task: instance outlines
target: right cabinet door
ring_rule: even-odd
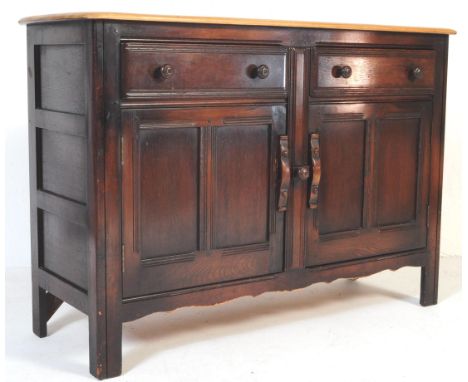
[[[306,212],[306,265],[312,266],[422,248],[426,246],[426,223],[428,206],[431,111],[431,102],[403,102],[395,103],[311,104],[309,111],[309,149],[314,177],[309,189],[310,195]]]

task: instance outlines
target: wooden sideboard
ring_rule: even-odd
[[[384,270],[410,266],[421,267],[421,304],[425,306],[437,303],[440,215],[448,36],[453,30],[362,25],[93,13],[35,16],[20,21],[27,25],[32,255],[33,330],[40,338],[47,335],[47,322],[64,300],[89,316],[90,370],[100,380],[121,374],[122,323],[159,311],[167,311],[189,305],[210,305],[242,296],[278,290],[289,290],[339,278],[356,278]]]

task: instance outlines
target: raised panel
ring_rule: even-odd
[[[138,158],[135,185],[139,191],[137,199],[139,216],[138,223],[138,231],[140,235],[140,251],[142,259],[148,259],[163,255],[189,253],[198,250],[198,187],[197,180],[199,172],[199,129],[191,127],[185,128],[157,128],[157,123],[154,129],[140,129],[138,140]]]
[[[85,110],[84,87],[84,75],[85,65],[83,45],[40,45],[36,50],[37,59],[39,60],[39,76],[37,76],[37,93],[38,97],[36,107],[41,109],[73,113],[78,114],[83,114]]]
[[[263,275],[280,271],[283,265],[284,214],[275,210],[275,156],[278,152],[279,134],[285,134],[285,107],[257,107],[165,108],[122,112],[123,135],[122,146],[122,193],[124,252],[124,268],[123,291],[125,298]]]
[[[424,248],[426,241],[426,211],[428,192],[429,160],[428,162],[431,107],[430,102],[397,102],[393,103],[361,103],[314,105],[310,108],[310,133],[319,131],[322,174],[319,190],[318,208],[306,210],[306,265],[313,266],[339,262],[403,251]]]
[[[377,224],[381,226],[399,224],[410,222],[416,220],[416,210],[418,179],[420,136],[420,117],[397,117],[379,120],[377,127],[376,157],[377,161],[377,203],[376,207],[377,219]]]
[[[269,196],[269,173],[271,168],[269,163],[270,135],[270,126],[226,126],[214,129],[215,135],[214,164],[214,223],[214,248],[220,248],[266,242],[268,238]]]
[[[86,157],[87,153],[86,139],[78,136],[60,133],[44,129],[37,129],[38,185],[39,189],[83,203],[86,203],[87,197],[87,161]]]
[[[320,127],[320,143],[322,174],[319,192],[318,227],[320,235],[358,229],[362,226],[363,218],[364,180],[366,125],[365,120],[348,120],[342,119],[323,122]]]
[[[39,217],[39,249],[40,265],[49,271],[86,290],[88,288],[87,283],[87,259],[88,251],[87,230],[85,226],[76,224],[45,211],[39,210],[38,219]]]

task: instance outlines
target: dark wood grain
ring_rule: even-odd
[[[47,45],[46,41],[39,49],[39,71],[40,75],[37,80],[40,87],[37,93],[41,95],[36,102],[38,107],[42,109],[79,114],[84,114],[84,96],[83,81],[85,68],[83,46],[79,45],[66,44],[62,45]]]
[[[337,105],[331,104],[311,107],[310,132],[320,131],[322,159],[322,179],[317,210],[307,210],[307,265],[325,264],[360,257],[364,257],[424,247],[426,242],[426,218],[428,198],[428,170],[429,136],[431,128],[431,108],[429,103],[419,102],[395,103],[372,103]],[[382,126],[387,129],[382,138]]]
[[[399,94],[403,91],[422,93],[432,93],[434,87],[435,73],[435,52],[431,50],[399,49],[383,49],[342,45],[344,46],[317,47],[314,56],[314,63],[317,69],[312,76],[312,91],[322,95],[328,94],[339,89],[345,93],[350,92],[378,92]],[[346,75],[342,75],[343,68],[348,68]],[[417,76],[414,75],[414,70],[418,67]]]
[[[87,202],[87,190],[86,177],[87,165],[86,140],[81,137],[53,132],[46,129],[42,129],[37,133],[38,150],[40,154],[38,161],[40,167],[38,170],[39,184],[39,188],[57,195],[83,203]]]
[[[87,239],[87,228],[83,218],[87,212],[85,186],[86,188],[86,173],[83,168],[87,156],[81,144],[81,137],[85,136],[82,116],[70,113],[83,113],[83,75],[85,68],[82,51],[84,39],[83,24],[74,22],[58,27],[53,25],[28,29],[28,90],[30,169],[31,248],[32,269],[33,332],[41,337],[47,336],[47,322],[53,313],[58,300],[65,301],[87,313],[86,290],[88,286],[86,281],[87,255],[85,250]],[[69,252],[65,242],[71,240],[71,246]],[[61,112],[46,110],[46,108],[57,109]],[[60,219],[61,224],[54,224],[54,220]],[[62,229],[65,227],[74,227],[70,231]],[[46,272],[47,268],[60,274]],[[44,222],[44,216],[51,218]],[[78,203],[73,198],[81,199]],[[65,153],[67,146],[70,152]]]
[[[410,118],[402,116],[390,119],[381,119],[377,128],[376,146],[377,156],[376,166],[377,176],[377,211],[376,224],[380,226],[408,223],[416,218],[417,208],[420,135],[420,118]]]
[[[88,286],[87,273],[87,242],[86,238],[87,230],[85,226],[81,226],[77,224],[69,222],[45,211],[40,214],[40,222],[43,238],[40,244],[41,254],[42,260],[40,265],[49,271],[60,276],[73,284],[78,286],[86,291]]]
[[[324,121],[320,126],[320,142],[321,162],[323,175],[321,179],[318,202],[320,206],[318,213],[318,228],[321,235],[329,233],[343,232],[360,229],[363,225],[364,177],[366,146],[366,122],[358,116],[350,116],[348,120],[334,120]]]
[[[410,266],[421,267],[421,305],[437,303],[443,146],[448,38],[442,35],[348,30],[90,20],[28,25],[28,68],[33,332],[42,337],[47,334],[47,322],[64,301],[89,315],[90,373],[100,379],[118,376],[122,370],[122,323],[159,311],[166,311],[189,305],[207,305],[275,290],[290,290],[341,278],[360,277],[384,270]],[[318,184],[318,198],[309,199]],[[287,198],[281,199],[281,190],[288,190]],[[282,156],[280,142],[288,152]]]
[[[127,98],[136,98],[171,97],[181,92],[185,97],[206,93],[223,93],[231,96],[237,93],[247,93],[241,89],[252,90],[284,92],[286,85],[286,49],[278,47],[258,46],[246,46],[186,43],[182,44],[131,41],[122,44],[122,97]],[[262,79],[258,74],[258,67],[266,64],[269,69],[269,74]],[[170,76],[160,75],[161,68],[167,64],[172,68]]]
[[[125,251],[124,296],[128,297],[276,272],[281,270],[283,261],[282,213],[276,211],[275,196],[276,155],[278,151],[279,136],[285,129],[284,111],[278,114],[273,107],[232,108],[163,109],[140,112],[124,112],[122,121],[123,129],[123,187]]]

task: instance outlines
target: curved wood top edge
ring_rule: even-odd
[[[324,22],[296,21],[261,19],[250,19],[217,17],[179,16],[159,15],[116,13],[83,12],[79,13],[70,13],[52,14],[26,17],[19,20],[19,24],[26,24],[43,23],[73,20],[108,20],[131,21],[178,23],[213,24],[229,25],[252,26],[261,26],[303,28],[322,29],[356,30],[361,31],[401,32],[412,33],[439,34],[449,35],[458,33],[454,30],[445,28],[416,27],[363,24],[332,23]]]

